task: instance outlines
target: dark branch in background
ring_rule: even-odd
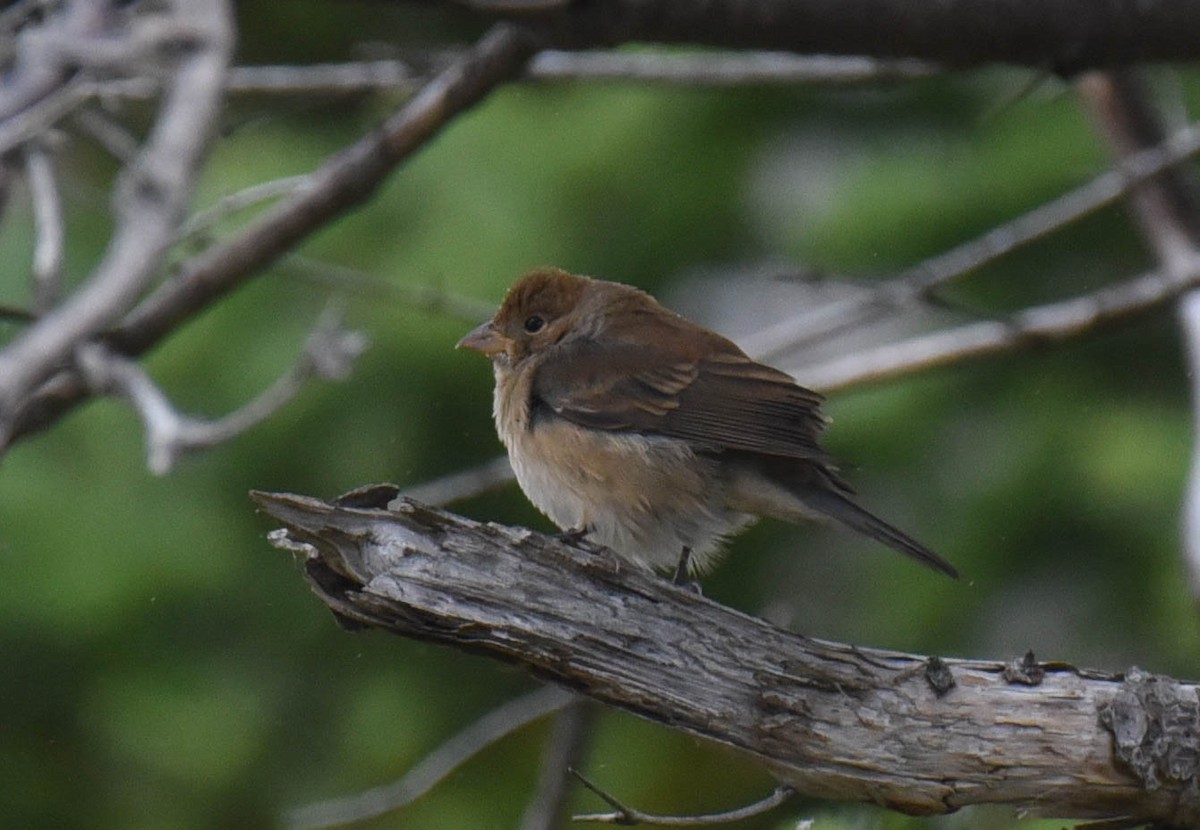
[[[1193,167],[1181,164],[1170,168],[1135,191],[1130,198],[1135,220],[1165,271],[1182,273],[1200,257],[1200,179]],[[1080,92],[1116,154],[1123,162],[1144,147],[1159,142],[1168,130],[1156,107],[1144,74],[1136,69],[1121,72],[1092,74],[1083,78],[1079,85]],[[1200,420],[1195,420],[1192,468],[1183,510],[1184,515],[1183,552],[1190,576],[1190,587],[1194,596],[1200,597],[1200,440]],[[1200,363],[1200,292],[1193,290],[1181,298],[1179,320],[1185,336],[1192,383],[1194,420],[1200,417]]]
[[[910,0],[711,0],[609,0],[593,3],[563,2],[542,4],[547,12],[522,11],[522,21],[541,21],[552,30],[551,40],[565,47],[589,47],[635,41],[678,43],[836,55],[867,55],[883,58],[913,58],[959,67],[1006,63],[1065,73],[1134,63],[1195,60],[1199,47],[1194,33],[1200,30],[1200,5],[1176,0],[1030,0],[945,0],[935,3],[915,3]],[[471,3],[482,10],[505,6],[503,1]]]
[[[1056,817],[1125,818],[1189,827],[1200,822],[1198,775],[1200,707],[1196,687],[1135,671],[1126,678],[1085,671],[1060,663],[949,660],[836,644],[794,635],[718,604],[620,561],[602,548],[570,545],[532,531],[475,522],[401,499],[383,510],[396,489],[379,486],[349,495],[341,505],[284,494],[254,494],[260,506],[287,529],[271,534],[276,546],[304,554],[310,586],[335,614],[359,626],[373,627],[522,665],[543,679],[662,724],[745,750],[783,783],[808,796],[871,802],[910,814],[942,814],[973,804],[998,803]]]

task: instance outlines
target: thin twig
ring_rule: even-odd
[[[529,804],[518,826],[522,830],[555,830],[561,826],[566,818],[573,770],[581,764],[591,736],[591,728],[598,710],[596,704],[584,698],[578,698],[558,714],[543,756],[537,784]]]
[[[180,227],[176,236],[176,242],[184,242],[207,231],[217,223],[242,210],[262,203],[298,193],[311,184],[311,178],[307,173],[258,183],[221,197],[210,206],[193,214]]]
[[[231,70],[227,83],[227,91],[232,94],[292,94],[315,95],[343,94],[384,89],[410,92],[418,86],[421,80],[408,63],[400,60],[378,60],[335,64],[267,66],[240,66]]]
[[[478,495],[514,480],[514,474],[507,455],[496,457],[485,463],[414,486],[404,491],[403,495],[420,502],[437,506],[442,506]]]
[[[345,825],[381,815],[411,803],[425,794],[478,753],[503,737],[537,720],[572,704],[576,697],[554,686],[545,686],[492,710],[442,744],[395,782],[356,795],[312,804],[291,811],[285,817],[286,826],[292,830],[314,830]]]
[[[1150,271],[1129,280],[1105,287],[1095,292],[1058,302],[1027,308],[1004,319],[969,324],[866,350],[802,370],[800,381],[824,392],[870,383],[967,360],[1074,337],[1096,328],[1160,306],[1200,284],[1200,257],[1196,257],[1176,272]]]
[[[65,227],[54,162],[50,152],[42,142],[29,144],[25,152],[26,167],[33,208],[35,231],[35,244],[33,256],[33,307],[38,314],[45,313],[60,300],[62,293],[62,282],[65,253]]]
[[[6,153],[43,133],[51,126],[84,104],[93,95],[94,85],[85,78],[75,77],[26,108],[20,110],[11,117],[0,121],[0,154]]]
[[[71,122],[92,138],[107,152],[123,165],[131,164],[137,155],[139,143],[131,131],[101,108],[90,106],[80,109],[72,115]]]
[[[780,806],[795,795],[795,790],[785,785],[778,786],[772,794],[750,805],[719,813],[689,816],[657,815],[647,813],[625,805],[577,771],[571,770],[582,784],[614,808],[615,812],[574,815],[574,821],[624,825],[645,824],[672,827],[696,827],[732,823],[756,816]]]
[[[145,430],[149,470],[159,475],[168,473],[184,453],[213,447],[228,441],[264,421],[297,395],[313,377],[340,381],[348,376],[352,364],[367,344],[361,333],[341,330],[338,312],[331,309],[324,314],[307,341],[302,356],[291,369],[252,401],[222,418],[210,421],[190,417],[178,412],[141,365],[96,343],[86,344],[78,350],[78,363],[94,394],[117,394],[129,402],[141,417]]]
[[[888,60],[869,57],[799,55],[781,52],[724,53],[707,51],[690,54],[604,51],[572,52],[547,50],[532,61],[525,78],[536,81],[610,81],[695,86],[726,87],[768,85],[852,85],[928,78],[938,73],[940,68],[930,63],[913,60]]]
[[[853,85],[923,79],[937,74],[942,70],[933,64],[912,60],[891,60],[852,56],[813,56],[774,52],[699,52],[690,54],[596,50],[583,52],[546,50],[531,60],[521,78],[531,82],[604,81],[714,87],[734,87],[758,85]],[[406,60],[374,60],[328,64],[243,66],[231,68],[225,83],[227,95],[339,95],[384,90],[410,93],[422,79]],[[114,97],[147,98],[156,94],[158,86],[152,79],[138,77],[109,80],[99,85],[96,93]]]
[[[297,254],[288,256],[281,262],[284,269],[302,279],[336,290],[368,295],[399,303],[432,314],[437,314],[467,323],[473,326],[489,318],[495,310],[493,305],[461,295],[451,293],[436,285],[419,285],[390,282],[370,272]]]

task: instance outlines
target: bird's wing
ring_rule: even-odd
[[[747,451],[785,457],[829,461],[829,456],[817,443],[826,420],[819,411],[822,396],[799,385],[787,374],[755,362],[725,338],[706,332],[710,337],[703,350],[625,342],[603,343],[585,340],[561,344],[553,358],[539,366],[533,385],[535,400],[566,419],[590,428],[663,435],[686,440],[703,449]]]

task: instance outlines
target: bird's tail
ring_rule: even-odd
[[[804,494],[804,501],[807,506],[831,518],[912,558],[923,565],[958,579],[958,571],[948,562],[902,531],[874,515],[837,490],[823,488],[815,492],[809,491]]]

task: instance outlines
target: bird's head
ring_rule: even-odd
[[[574,331],[580,331],[585,318],[582,312],[589,289],[596,284],[593,280],[558,269],[544,268],[528,273],[512,286],[494,317],[469,333],[458,342],[457,347],[480,352],[494,361],[501,360],[514,366],[528,357],[553,346]]]

